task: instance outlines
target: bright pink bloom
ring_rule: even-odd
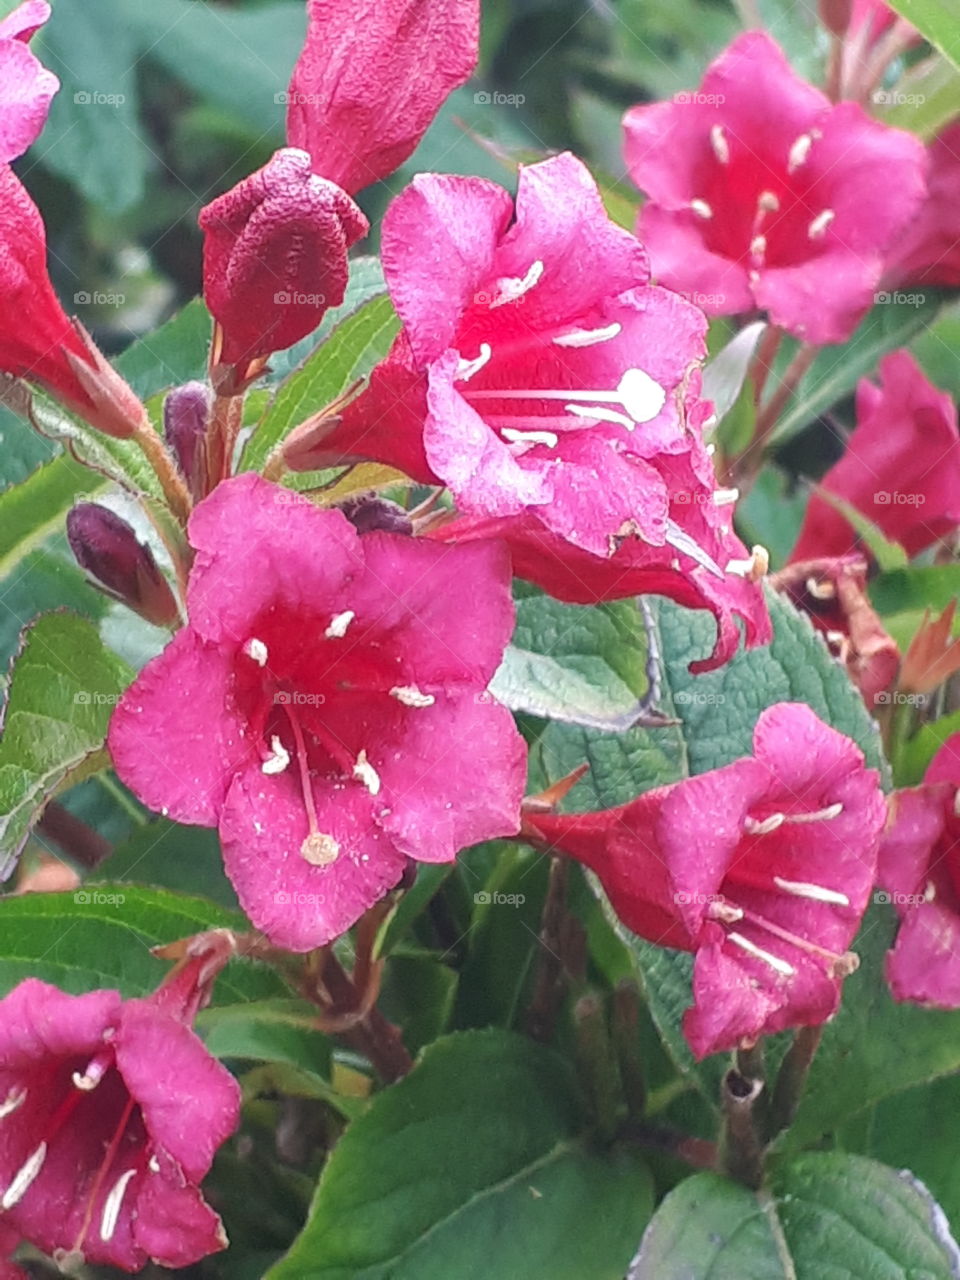
[[[886,974],[894,998],[942,1008],[960,1008],[960,822],[957,799],[960,776],[960,735],[953,735],[933,758],[921,786],[895,792],[891,800],[893,823],[881,845],[877,879],[897,911],[901,923],[894,947],[887,955]]]
[[[845,500],[879,527],[885,537],[902,545],[911,557],[952,533],[960,523],[960,437],[956,407],[949,393],[939,391],[925,377],[911,354],[903,349],[886,356],[879,365],[880,386],[864,378],[857,387],[855,431],[850,435],[843,458],[822,477],[821,488]],[[813,495],[790,560],[844,555],[858,547],[858,535],[843,515],[823,498]]]
[[[405,327],[387,360],[374,373],[368,391],[342,411],[342,421],[299,466],[348,456],[370,458],[401,467],[417,479],[447,485],[464,514],[487,518],[530,516],[553,534],[600,557],[609,555],[619,538],[631,533],[660,548],[670,541],[669,488],[663,466],[703,450],[698,431],[688,420],[687,390],[705,348],[703,314],[673,293],[649,286],[646,253],[634,237],[609,221],[596,185],[582,164],[569,154],[521,169],[516,206],[504,190],[481,179],[422,174],[392,205],[383,225],[383,259],[390,292]]]
[[[684,1033],[698,1058],[792,1026],[819,1024],[832,1015],[839,1002],[841,980],[857,963],[847,951],[868,902],[886,810],[876,771],[865,768],[863,756],[854,743],[820,721],[805,704],[779,704],[764,711],[756,724],[752,757],[644,794],[630,804],[598,814],[527,815],[524,828],[534,839],[581,861],[597,873],[618,916],[632,931],[657,944],[694,952],[694,1005],[684,1016]]]
[[[226,869],[248,914],[277,944],[302,951],[331,942],[400,880],[408,861],[450,862],[465,845],[517,831],[526,752],[509,713],[485,693],[511,633],[514,617],[507,552],[495,543],[449,548],[398,535],[374,532],[361,538],[341,512],[322,509],[250,473],[219,485],[194,511],[188,531],[198,553],[188,590],[189,625],[143,670],[113,715],[108,742],[119,774],[144,802],[179,821],[219,827]]]
[[[711,315],[766,310],[773,322],[805,341],[817,344],[844,342],[873,301],[885,253],[919,207],[924,194],[925,155],[918,139],[872,120],[853,101],[834,105],[817,89],[796,77],[776,43],[763,32],[744,33],[709,67],[699,92],[630,110],[625,117],[626,159],[633,179],[647,195],[638,230],[649,250],[654,274],[664,284],[691,297]]]
[[[411,155],[449,93],[467,80],[478,61],[479,0],[359,0],[347,6],[338,0],[308,0],[308,38],[292,75],[288,98],[287,135],[289,144],[311,153],[314,170],[352,194],[392,173]]]
[[[64,1262],[106,1264],[134,1273],[153,1260],[166,1267],[183,1268],[226,1246],[220,1220],[198,1190],[217,1149],[237,1127],[240,1090],[231,1075],[210,1055],[190,1027],[197,1005],[163,990],[146,999],[122,1000],[118,991],[100,990],[76,997],[30,977],[0,1001],[0,1182],[5,1240],[24,1238]]]
[[[60,87],[58,78],[43,67],[27,46],[28,41],[50,16],[50,6],[43,0],[27,0],[0,22],[0,164],[6,164],[24,153],[39,135],[45,123],[51,100]]]
[[[327,309],[342,303],[348,278],[347,250],[368,231],[368,221],[347,194],[334,183],[312,174],[310,156],[304,151],[285,147],[264,166],[201,210],[198,221],[204,233],[204,296],[210,310],[223,329],[223,346],[218,358],[226,365],[239,365],[290,346],[315,329]]]
[[[887,259],[883,282],[892,288],[902,285],[925,284],[960,287],[960,125],[959,121],[950,125],[929,144],[928,195],[918,214],[892,248]]]

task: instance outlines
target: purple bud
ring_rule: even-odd
[[[199,499],[206,495],[205,435],[211,407],[211,392],[207,385],[198,381],[191,381],[170,391],[164,402],[163,411],[164,432],[168,444],[172,450],[194,498]]]
[[[139,541],[132,527],[112,511],[96,503],[83,503],[73,508],[67,516],[66,527],[68,540],[79,565],[96,580],[103,590],[157,626],[173,626],[180,620],[180,613],[175,596],[158,566],[150,549]]]
[[[339,509],[361,534],[378,531],[409,535],[413,533],[413,526],[407,511],[396,503],[378,496],[371,492],[350,497],[337,505]]]

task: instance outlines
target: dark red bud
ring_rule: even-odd
[[[67,517],[66,526],[68,540],[79,565],[94,578],[104,591],[125,604],[153,624],[160,626],[175,626],[181,617],[177,602],[169,584],[161,572],[150,549],[139,541],[132,527],[112,511],[96,503],[84,503],[73,508]]]
[[[339,508],[361,534],[378,531],[407,535],[413,535],[413,524],[407,511],[398,504],[370,492],[351,497],[338,504]]]
[[[218,363],[238,367],[290,346],[310,333],[319,323],[326,310],[343,302],[348,276],[347,250],[369,230],[367,220],[351,198],[336,184],[313,174],[309,154],[295,148],[280,149],[264,167],[201,210],[198,221],[204,233],[204,297],[223,334]]]
[[[845,35],[850,23],[852,12],[852,0],[819,0],[819,17],[824,27],[833,35],[841,38]]]
[[[205,439],[213,395],[205,383],[192,381],[170,391],[163,404],[163,421],[165,438],[178,463],[194,498],[198,500],[206,495],[206,458]]]

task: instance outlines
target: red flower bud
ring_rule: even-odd
[[[211,392],[205,383],[192,381],[170,391],[164,402],[163,411],[164,434],[195,499],[199,499],[206,494],[206,475],[205,436],[211,405]]]
[[[66,524],[68,540],[79,565],[95,578],[103,589],[155,625],[172,626],[179,620],[179,609],[171,588],[158,567],[150,549],[139,541],[132,527],[109,509],[94,503],[84,503],[70,510]]]
[[[292,345],[315,328],[328,308],[342,303],[348,276],[347,250],[369,230],[367,220],[348,195],[333,183],[312,174],[308,153],[289,148],[279,150],[266,165],[200,211],[199,223],[204,233],[204,298],[222,329],[221,364],[238,366]]]

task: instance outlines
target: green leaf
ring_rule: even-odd
[[[952,1075],[896,1094],[879,1104],[871,1115],[862,1153],[898,1168],[909,1168],[929,1189],[944,1210],[951,1223],[960,1223],[960,1167],[953,1142],[944,1140],[944,1119],[960,1113],[960,1076]]]
[[[757,1193],[712,1173],[701,1173],[684,1181],[666,1197],[651,1222],[627,1280],[835,1280],[954,1280],[960,1272],[960,1251],[949,1232],[943,1213],[924,1186],[911,1177],[866,1158],[838,1153],[812,1153],[776,1168],[770,1188]]]
[[[884,124],[909,130],[928,142],[960,113],[960,71],[947,59],[934,56],[907,70],[890,90],[879,90],[873,94],[874,106],[888,104],[879,114]]]
[[[77,186],[88,200],[113,214],[124,212],[140,200],[144,192],[149,152],[138,123],[137,48],[130,29],[129,8],[118,0],[57,0],[51,20],[38,34],[35,43],[40,60],[60,77],[61,87],[53,102],[43,136],[31,154]]]
[[[960,595],[960,564],[902,568],[880,573],[869,583],[870,598],[877,611],[884,616],[911,610],[942,610]]]
[[[267,1273],[267,1280],[487,1280],[492,1276],[534,1280],[620,1280],[649,1216],[652,1192],[648,1173],[632,1154],[593,1152],[580,1141],[585,1118],[566,1063],[546,1048],[513,1034],[489,1030],[451,1035],[429,1046],[410,1075],[376,1097],[366,1112],[348,1128],[324,1169],[305,1229],[286,1257]]]
[[[145,53],[208,100],[218,104],[260,137],[271,134],[279,145],[283,137],[288,81],[306,34],[304,6],[287,3],[266,3],[253,10],[232,10],[220,5],[197,4],[190,0],[150,0],[149,4],[133,5],[125,14],[125,27],[134,31]]]
[[[772,437],[773,445],[782,445],[815,419],[852,392],[861,377],[872,375],[880,358],[890,350],[908,344],[913,337],[932,322],[941,304],[942,295],[929,287],[922,291],[877,293],[878,304],[872,308],[850,340],[845,345],[824,347],[818,354],[786,410],[781,416]],[[796,344],[784,343],[786,360],[796,353]]]
[[[528,594],[518,601],[515,635],[491,684],[492,693],[510,709],[547,719],[615,730],[629,729],[645,710],[644,695],[648,692],[646,636],[641,616],[634,602],[622,602],[594,607],[566,605],[541,594]]]
[[[89,621],[64,612],[44,615],[25,632],[22,649],[11,670],[0,750],[0,856],[8,860],[15,856],[50,793],[92,753],[103,745],[111,710],[133,675],[117,657],[105,650],[94,626]]]
[[[906,552],[902,546],[886,538],[878,526],[848,501],[836,494],[815,484],[811,489],[825,502],[843,516],[865,543],[882,570],[889,571],[905,568],[909,562]]]
[[[736,514],[737,531],[748,546],[759,544],[767,548],[770,554],[771,569],[779,569],[787,561],[798,536],[807,505],[807,493],[799,486],[792,490],[787,475],[774,465],[768,464],[763,468],[749,492],[737,503]]]
[[[897,757],[897,786],[914,786],[920,782],[935,754],[948,739],[960,731],[960,709],[931,722],[921,725],[915,736],[904,743]]]
[[[142,825],[122,844],[116,847],[102,869],[114,881],[124,881],[193,893],[212,900],[228,908],[238,909],[237,897],[224,873],[217,833],[211,829],[184,826],[162,818]]]
[[[16,573],[7,578],[2,587],[2,608],[0,612],[0,671],[6,672],[19,648],[22,631],[37,614],[65,608],[96,621],[102,618],[107,608],[107,598],[90,585],[84,574],[58,549],[31,552],[18,565]]]
[[[367,375],[376,363],[386,355],[400,326],[388,297],[377,297],[364,305],[335,328],[329,339],[310,356],[305,363],[282,383],[245,449],[242,461],[243,469],[259,470],[274,447],[300,422],[335,399],[357,380]]]
[[[706,365],[703,372],[703,398],[714,402],[714,412],[721,423],[737,402],[744,386],[749,368],[766,325],[760,321],[746,326],[733,337]]]
[[[0,579],[8,577],[24,558],[61,527],[66,513],[78,497],[91,494],[105,486],[104,477],[82,466],[68,454],[61,453],[43,464],[24,481],[0,492]]]
[[[242,929],[247,925],[243,917],[204,899],[120,883],[85,884],[74,893],[49,893],[0,898],[0,991],[6,992],[28,975],[38,977],[77,995],[98,987],[118,988],[125,997],[143,996],[155,988],[170,966],[150,954],[150,949],[214,927]],[[216,984],[215,1003],[231,1003],[289,997],[290,992],[273,971],[239,959],[230,964]]]
[[[141,399],[147,399],[169,388],[191,380],[205,378],[212,321],[202,299],[196,298],[154,332],[129,346],[116,360],[116,366]]]
[[[960,27],[957,22],[956,8],[951,0],[890,0],[890,7],[914,25],[928,41],[940,50],[955,66],[960,67]]]

